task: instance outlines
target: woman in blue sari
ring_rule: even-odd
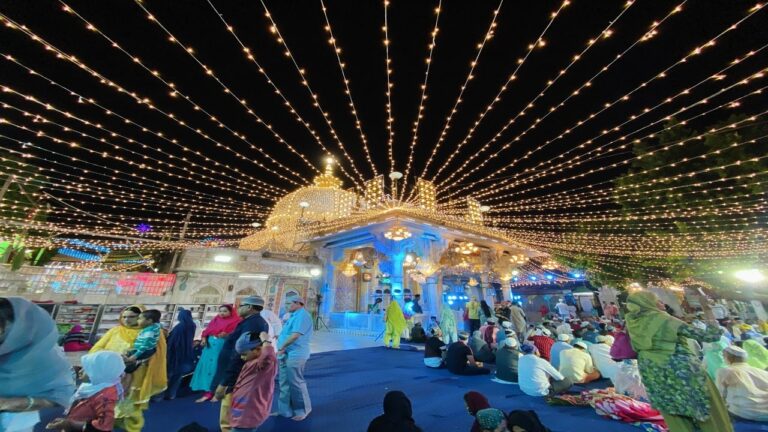
[[[189,310],[181,308],[178,314],[178,323],[171,331],[167,340],[167,365],[168,387],[165,394],[165,399],[174,399],[179,388],[183,377],[193,370],[195,357],[193,344],[196,325]]]
[[[202,334],[203,352],[197,364],[191,381],[190,386],[193,391],[205,391],[204,395],[195,402],[204,402],[209,400],[215,402],[211,388],[214,376],[216,375],[219,354],[222,348],[225,339],[228,334],[232,332],[241,319],[234,313],[231,305],[222,305],[219,309],[219,313],[208,325]]]

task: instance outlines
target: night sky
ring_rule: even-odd
[[[156,19],[152,22],[140,5],[132,1],[66,1],[66,5],[218,120],[214,121],[122,52],[58,2],[7,0],[0,3],[0,12],[111,81],[157,108],[153,109],[55,55],[17,29],[0,28],[0,52],[76,93],[72,94],[3,57],[0,61],[0,84],[105,128],[88,126],[10,92],[0,93],[0,118],[65,141],[58,143],[7,123],[0,124],[1,148],[31,154],[30,165],[57,169],[55,184],[45,190],[71,205],[131,227],[146,221],[160,230],[178,226],[192,204],[194,235],[226,237],[246,231],[253,220],[263,221],[275,198],[306,183],[322,168],[326,152],[307,129],[311,129],[349,175],[359,181],[373,177],[328,34],[320,1],[265,1],[266,7],[354,165],[344,155],[290,57],[286,56],[261,1],[213,0],[146,1],[142,4]],[[708,80],[689,93],[598,139],[602,132],[710,77],[734,59],[768,44],[768,11],[760,10],[661,79],[650,79],[750,14],[755,2],[723,0],[677,2],[638,0],[628,8],[624,1],[575,0],[561,9],[544,34],[543,41],[527,55],[562,3],[553,1],[443,1],[427,84],[426,99],[410,170],[408,164],[438,1],[391,0],[388,11],[394,170],[409,173],[408,184],[422,174],[444,128],[498,7],[493,37],[487,40],[445,136],[424,177],[442,182],[459,170],[441,189],[441,201],[454,191],[468,187],[453,199],[478,193],[507,177],[524,178],[535,172],[524,169],[552,163],[567,167],[574,156],[594,148],[577,149],[583,142],[594,139],[595,146],[609,143],[624,133],[644,127],[765,67],[765,50],[729,70],[723,80]],[[389,173],[384,8],[382,1],[326,0],[327,12],[371,159],[379,175]],[[502,194],[518,190],[520,199],[546,196],[619,176],[624,170],[614,169],[527,191],[531,187],[582,173],[632,155],[622,151],[480,200],[493,206],[515,204]],[[483,152],[479,151],[556,77],[593,38],[598,41]],[[122,203],[94,196],[94,189],[67,193],[63,183],[134,193]],[[467,133],[518,66],[519,58],[525,58],[516,75],[468,140]],[[709,107],[765,85],[759,82],[711,99]],[[577,128],[573,126],[649,80],[649,84]],[[50,218],[58,223],[108,227],[107,223],[79,214],[80,221]],[[765,108],[765,97],[746,99],[739,108],[745,114]],[[221,81],[217,83],[181,46],[173,44],[161,24]],[[215,9],[249,50],[274,86],[244,52]],[[659,25],[656,34],[626,50],[679,5],[683,6]],[[696,121],[709,125],[733,113],[725,109]],[[571,95],[566,102],[531,129],[531,125]],[[600,72],[577,96],[571,93]],[[286,99],[309,127],[296,120]],[[538,149],[570,128],[574,131]],[[346,188],[357,185],[341,173]],[[686,117],[705,111],[704,107],[686,112]],[[66,131],[34,114],[72,129]],[[184,128],[158,109],[191,127]],[[113,112],[111,116],[82,96]],[[253,115],[236,100],[244,98]],[[163,133],[166,140],[141,128]],[[56,208],[63,208],[61,201],[49,200]],[[175,163],[177,170],[157,161]],[[136,123],[129,125],[115,113]]]

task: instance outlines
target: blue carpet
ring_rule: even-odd
[[[271,418],[258,430],[266,432],[350,432],[365,431],[370,420],[381,413],[384,393],[391,390],[402,390],[411,398],[416,422],[425,431],[468,431],[473,420],[467,413],[461,396],[467,391],[476,390],[486,395],[493,406],[508,411],[515,409],[528,409],[536,411],[544,424],[556,432],[593,432],[598,431],[641,432],[639,428],[597,416],[593,409],[584,407],[551,407],[540,398],[533,398],[523,394],[517,386],[493,383],[489,376],[471,377],[457,377],[444,370],[429,369],[423,366],[421,352],[385,350],[381,347],[314,354],[308,363],[305,374],[313,404],[313,412],[304,422],[296,422],[278,417]],[[184,425],[196,422],[212,431],[218,431],[218,404],[194,404],[195,396],[182,391],[176,400],[153,403],[147,412],[145,432],[174,432]],[[740,421],[735,424],[737,432],[768,432],[768,424]]]

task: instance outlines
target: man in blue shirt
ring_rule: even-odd
[[[304,309],[305,301],[300,297],[292,297],[287,300],[287,307],[290,315],[282,330],[277,342],[279,365],[279,390],[278,411],[280,415],[298,421],[304,420],[311,413],[311,404],[304,375],[304,367],[310,356],[310,340],[313,329],[313,323],[311,315]]]
[[[239,337],[246,332],[255,332],[259,334],[263,332],[268,332],[269,327],[266,321],[260,315],[265,303],[263,298],[259,296],[250,296],[241,300],[237,313],[242,319],[233,332],[228,335],[223,344],[218,358],[217,371],[212,384],[214,388],[216,398],[221,400],[220,419],[220,427],[223,432],[229,432],[229,413],[231,402],[231,393],[244,363],[240,356],[235,350],[235,345]]]

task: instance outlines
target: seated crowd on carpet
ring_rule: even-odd
[[[768,421],[768,351],[765,346],[767,327],[724,317],[716,321],[709,307],[684,321],[670,314],[669,309],[651,293],[641,292],[629,297],[624,321],[615,303],[604,305],[605,316],[599,317],[575,317],[566,302],[559,302],[552,317],[547,312],[540,323],[528,323],[520,307],[509,302],[496,305],[494,314],[478,313],[484,324],[472,333],[458,332],[458,341],[445,334],[445,329],[455,333],[458,329],[452,315],[441,314],[450,323],[433,322],[425,348],[424,363],[431,368],[445,368],[455,375],[481,375],[493,373],[493,382],[518,385],[525,395],[547,398],[547,402],[590,405],[603,414],[620,405],[630,413],[614,413],[613,418],[631,418],[661,430],[685,428],[694,425],[704,431],[732,431],[730,416],[756,421]],[[464,398],[472,415],[491,407],[473,392]],[[499,421],[489,421],[483,426],[477,418],[472,430],[505,430]],[[588,390],[582,385],[601,380],[608,390]],[[480,301],[478,309],[483,312],[487,306]],[[488,411],[487,418],[502,418]]]

